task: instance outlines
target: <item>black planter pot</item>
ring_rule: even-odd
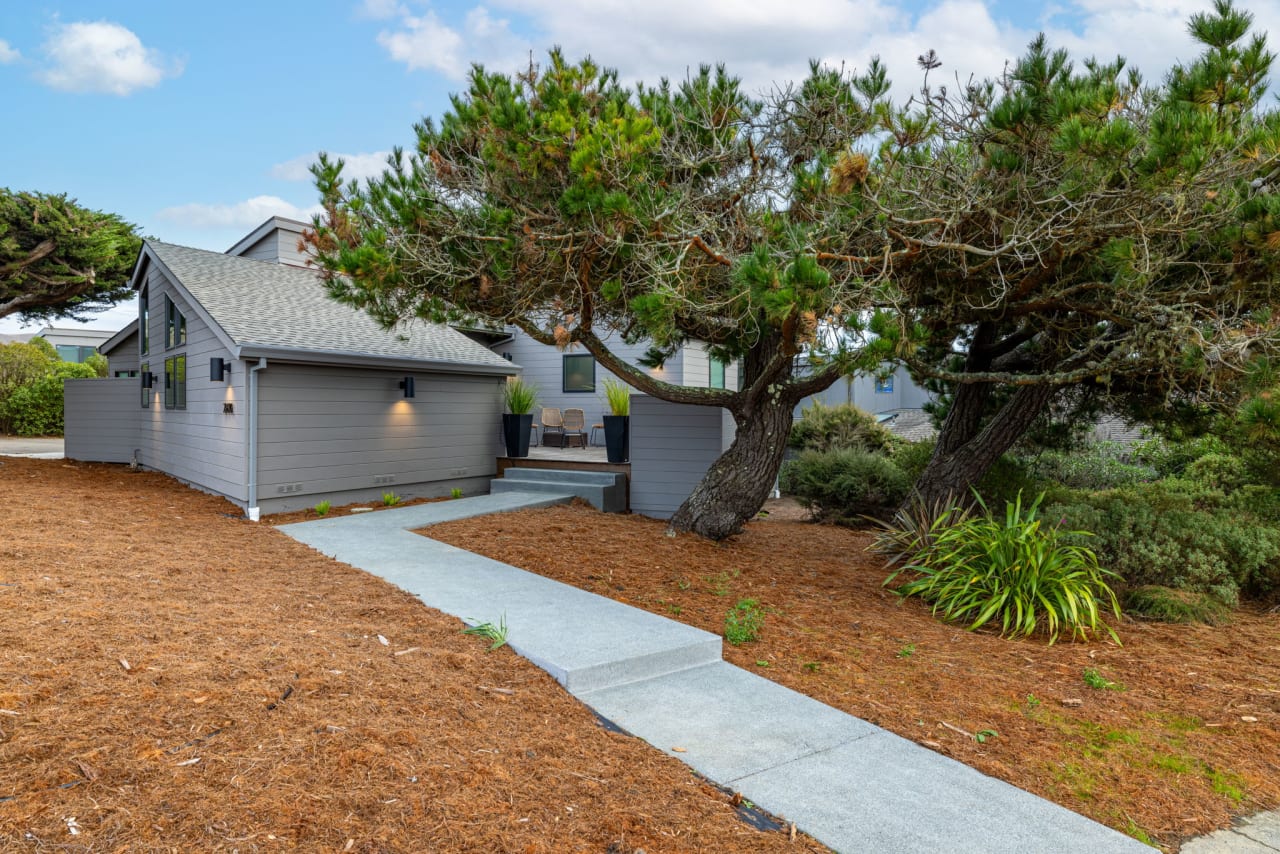
[[[604,415],[603,420],[607,458],[609,463],[623,463],[629,461],[629,416]]]
[[[518,414],[503,413],[503,432],[506,451],[507,456],[511,458],[528,457],[529,446],[533,414]]]

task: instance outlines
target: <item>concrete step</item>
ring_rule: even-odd
[[[603,512],[623,512],[626,508],[626,474],[610,472],[521,468],[513,467],[505,470],[503,478],[491,480],[491,494],[510,492],[534,492],[576,496],[584,499]]]

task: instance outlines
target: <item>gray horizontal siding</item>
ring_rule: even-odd
[[[209,379],[209,361],[211,357],[232,358],[213,332],[160,271],[154,267],[147,273],[150,313],[149,333],[150,353],[138,356],[138,363],[147,362],[156,379],[148,408],[141,408],[135,385],[135,405],[140,426],[140,460],[146,467],[163,471],[185,482],[225,496],[243,505],[247,497],[245,435],[247,402],[245,362],[234,362],[229,380],[217,383]],[[164,358],[185,354],[187,359],[187,409],[166,409],[164,405]],[[165,350],[164,296],[172,297],[186,318],[187,344]],[[231,404],[232,413],[224,413],[224,405]]]
[[[129,336],[108,355],[109,372],[107,376],[111,376],[117,371],[138,371],[138,337],[136,333]]]
[[[406,400],[398,385],[406,374],[399,372],[273,364],[260,374],[258,433],[258,492],[260,506],[267,510],[298,504],[304,495],[309,505],[319,498],[348,500],[351,496],[393,491],[405,498],[448,493],[448,485],[493,476],[496,472],[495,446],[500,420],[502,378],[415,373],[416,397]],[[393,477],[391,484],[375,484],[374,478]],[[281,493],[281,487],[300,487],[297,492]]]
[[[632,397],[632,414],[630,426],[631,507],[634,512],[662,519],[669,518],[695,487],[722,452],[725,442],[724,409],[676,404],[638,395]]]
[[[100,462],[130,462],[139,443],[139,381],[133,378],[113,379],[77,379],[64,381],[65,454],[69,459]]]

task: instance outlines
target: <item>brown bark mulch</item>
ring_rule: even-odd
[[[1043,638],[1007,640],[936,621],[922,602],[901,600],[881,585],[887,574],[880,559],[866,551],[870,533],[794,521],[784,502],[738,537],[719,545],[687,535],[666,537],[663,523],[636,516],[603,515],[582,504],[458,521],[421,530],[423,534],[714,632],[723,633],[726,612],[741,599],[755,599],[767,614],[759,641],[725,648],[727,660],[1121,830],[1174,849],[1185,838],[1229,825],[1231,817],[1280,806],[1280,614],[1241,610],[1226,627],[1168,625],[1125,620],[1115,626],[1124,646],[1105,640],[1048,645]]]
[[[727,795],[695,777],[685,766],[632,738],[610,732],[544,673],[506,649],[487,654],[485,640],[460,634],[461,624],[373,577],[323,557],[269,527],[244,521],[235,507],[157,474],[128,472],[124,467],[9,458],[0,466],[0,851],[171,851],[545,852],[822,851],[811,838],[757,830],[740,819]]]

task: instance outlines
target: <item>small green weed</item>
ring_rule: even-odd
[[[723,596],[728,595],[731,582],[739,577],[740,570],[734,569],[731,574],[729,571],[723,571],[714,576],[705,577],[704,579],[710,586],[710,592],[717,596]]]
[[[1154,848],[1158,847],[1146,831],[1142,828],[1130,817],[1126,815],[1127,823],[1124,832],[1136,840]]]
[[[766,668],[770,666],[770,662],[766,660],[757,660],[755,663],[757,667]]]
[[[316,504],[313,508],[317,515],[322,517],[327,515],[331,508],[331,503],[327,500],[322,500]]]
[[[811,673],[818,673],[821,669],[821,663],[817,661],[810,661],[803,664],[802,666],[805,671]]]
[[[896,657],[902,659],[907,659],[912,657],[916,650],[916,645],[913,643],[905,645],[896,652]]]
[[[666,606],[667,611],[673,615],[679,616],[682,612],[682,607],[677,604],[671,603]]]
[[[463,634],[482,637],[492,641],[487,651],[493,651],[503,646],[507,643],[508,628],[504,612],[497,625],[487,622],[469,626],[463,630]]]
[[[692,584],[687,578],[681,577],[676,579],[675,584],[679,590],[684,591],[688,590]]]
[[[736,646],[746,642],[752,642],[757,640],[764,624],[764,611],[760,607],[758,601],[754,599],[741,599],[726,613],[724,635],[726,640],[731,644]]]
[[[382,501],[383,505],[388,507],[398,505],[403,501],[402,497],[392,492],[384,492],[382,495]]]
[[[1026,698],[1026,706],[1028,713],[1033,713],[1042,705],[1042,701],[1033,694],[1028,694]]]
[[[992,729],[985,729],[977,732],[974,736],[976,742],[982,744],[989,740],[998,737],[998,732]]]
[[[451,489],[450,495],[452,499],[459,499],[463,497],[463,491],[460,487],[455,487]]]
[[[1086,668],[1083,672],[1082,677],[1085,684],[1089,687],[1096,690],[1111,690],[1122,691],[1126,689],[1122,684],[1107,680],[1096,668]]]

